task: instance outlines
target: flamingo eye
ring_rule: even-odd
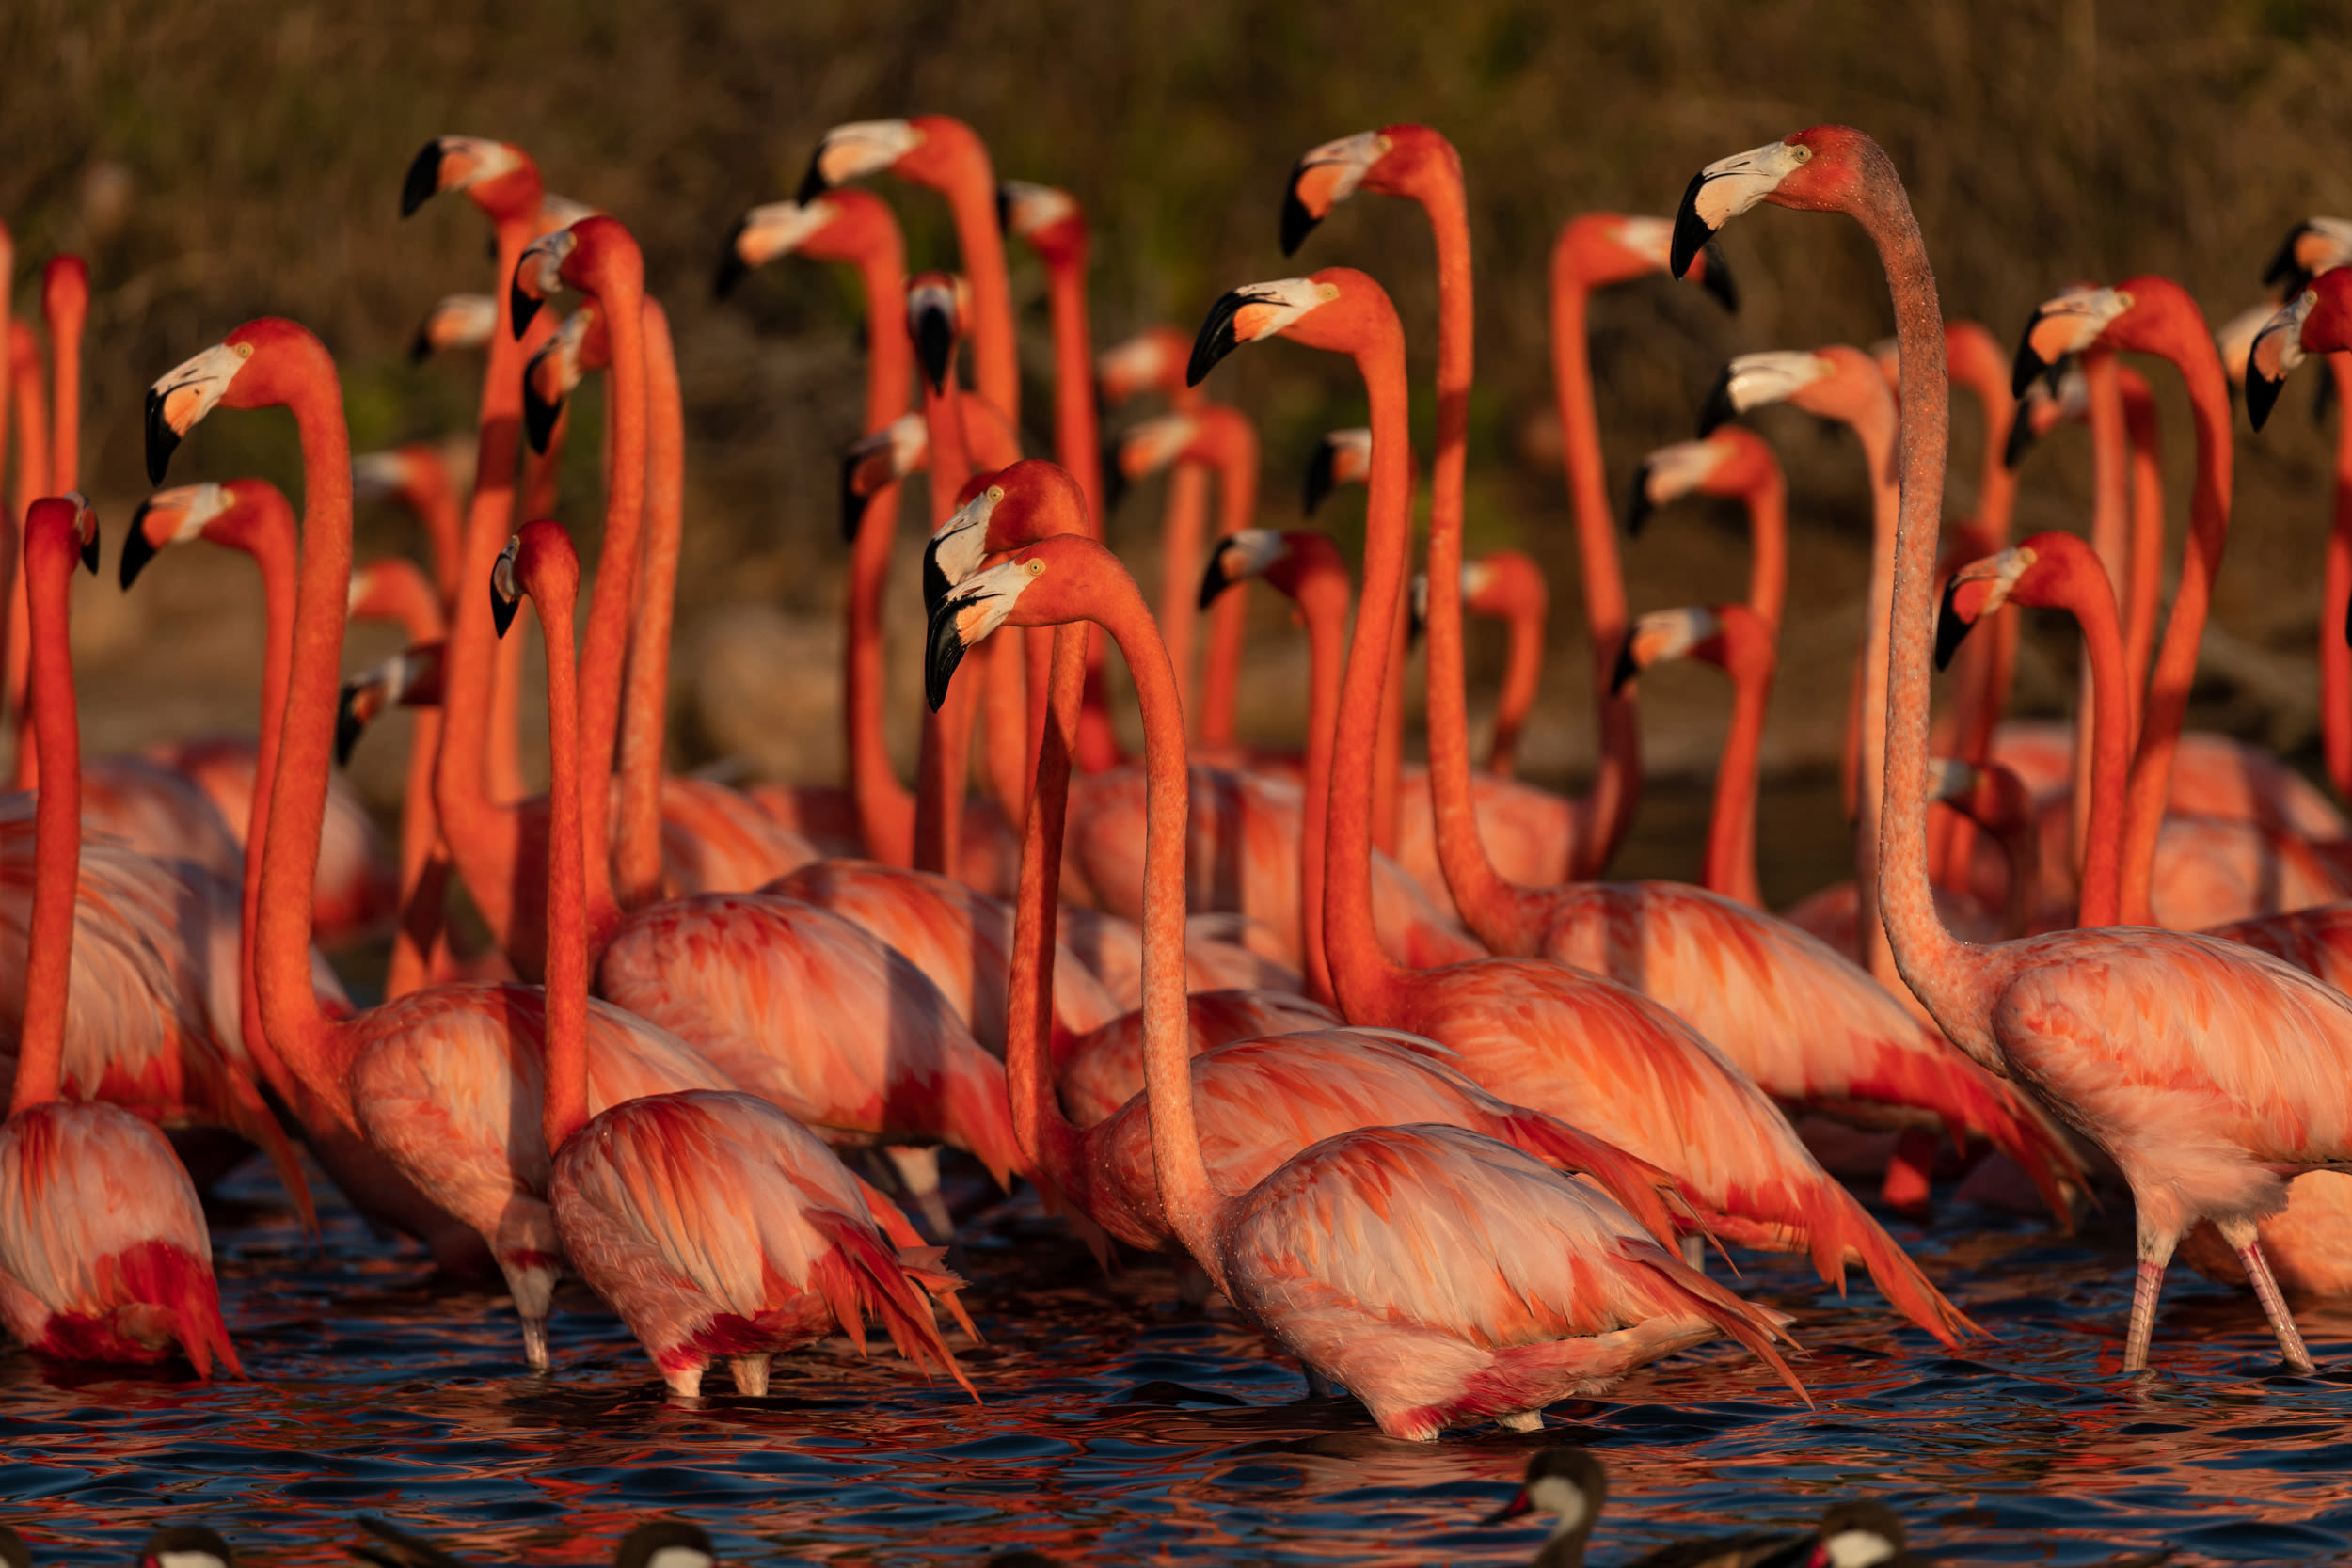
[[[242,342],[235,345],[235,352],[241,359],[249,359],[253,352],[253,345],[248,342]]]
[[[1336,285],[1328,283],[1318,285],[1318,295],[1320,300],[1327,303],[1338,298],[1340,291]]]
[[[1030,578],[1035,578],[1043,572],[1046,567],[1046,562],[1041,560],[1034,559],[1025,563],[1025,569]]]
[[[1801,164],[1808,162],[1813,155],[1813,150],[1808,145],[1800,143],[1795,145],[1794,153],[1795,161]]]
[[[988,499],[993,502],[999,502],[1003,499],[1004,491],[1001,485],[991,487],[988,493]]]

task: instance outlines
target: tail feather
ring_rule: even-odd
[[[1540,1159],[1588,1174],[1667,1248],[1676,1245],[1677,1227],[1661,1193],[1683,1198],[1679,1181],[1672,1174],[1600,1138],[1585,1132],[1545,1113],[1515,1106],[1499,1130],[1503,1140]]]
[[[1627,1243],[1619,1248],[1621,1256],[1648,1269],[1692,1311],[1699,1314],[1761,1359],[1812,1409],[1816,1402],[1772,1341],[1782,1337],[1777,1326],[1763,1312],[1662,1251]]]
[[[98,1282],[102,1291],[121,1300],[126,1307],[152,1309],[165,1332],[177,1342],[200,1378],[209,1381],[215,1357],[230,1376],[245,1379],[245,1372],[227,1330],[220,1307],[217,1284],[206,1260],[173,1243],[158,1240],[143,1243],[98,1261]]]
[[[1874,1283],[1894,1307],[1946,1345],[1956,1349],[1963,1339],[1985,1333],[1948,1301],[1845,1187],[1824,1176],[1807,1206],[1807,1232],[1816,1266],[1825,1280],[1835,1279],[1843,1293],[1843,1262],[1849,1251],[1856,1255]],[[1836,1270],[1822,1267],[1824,1254],[1834,1250]]]
[[[834,1243],[818,1272],[818,1287],[833,1307],[839,1325],[864,1354],[863,1312],[871,1309],[902,1356],[922,1369],[936,1361],[978,1403],[979,1395],[955,1359],[898,1255],[883,1246],[880,1236],[847,1214],[812,1209],[806,1217]]]

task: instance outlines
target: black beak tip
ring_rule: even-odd
[[[80,560],[85,568],[94,577],[98,574],[100,562],[100,533],[97,527],[93,526],[90,535],[83,544],[80,553]]]
[[[2283,384],[2282,379],[2273,379],[2249,363],[2245,380],[2245,388],[2249,416],[2253,428],[2258,432],[2264,428],[2277,401]]]
[[[132,519],[119,564],[119,583],[122,592],[130,591],[149,562],[159,552],[148,539],[141,522],[148,508],[144,502]]]
[[[421,325],[414,337],[408,349],[408,359],[411,364],[421,364],[432,356],[434,348],[428,329]]]
[[[145,436],[144,445],[146,467],[151,484],[160,484],[167,474],[171,455],[182,439],[181,435],[170,426],[165,415],[163,396],[151,390],[148,394],[145,411]]]
[[[1714,298],[1728,314],[1738,315],[1741,299],[1736,282],[1718,246],[1710,240],[1701,246],[1705,261],[1705,271],[1701,280],[1701,287]]]
[[[1282,253],[1287,258],[1295,254],[1320,220],[1309,213],[1297,195],[1295,185],[1298,170],[1294,170],[1291,182],[1286,185],[1280,214],[1279,235]]]
[[[926,699],[931,711],[936,712],[944,703],[951,680],[966,651],[949,607],[943,601],[933,608],[929,625],[925,666]]]
[[[1336,486],[1335,470],[1337,450],[1329,440],[1318,444],[1309,462],[1304,480],[1302,505],[1304,515],[1312,517],[1322,502]]]
[[[519,597],[510,599],[501,594],[494,583],[490,590],[492,614],[497,636],[502,640],[516,618],[519,606]]]
[[[1641,667],[1634,655],[1632,641],[1629,635],[1621,645],[1612,670],[1610,692],[1613,697],[1621,696],[1625,688],[1641,674]]]
[[[2022,408],[2012,422],[2004,447],[2003,457],[2004,468],[2013,472],[2018,468],[2026,453],[2034,447],[2038,439],[2031,423]]]
[[[1496,1512],[1482,1518],[1480,1524],[1487,1526],[1499,1525],[1522,1516],[1532,1512],[1533,1505],[1526,1489],[1522,1487]]]
[[[1646,463],[1635,470],[1629,491],[1623,524],[1629,538],[1639,538],[1654,507],[1648,492],[1649,468]]]
[[[738,253],[732,235],[715,271],[712,287],[713,300],[724,300],[750,270]]]
[[[357,687],[346,683],[342,689],[339,697],[334,741],[336,768],[341,768],[347,767],[349,759],[366,727],[366,721],[356,710]]]
[[[1186,382],[1188,387],[1198,386],[1219,360],[1233,352],[1238,345],[1233,329],[1233,322],[1239,309],[1249,300],[1240,291],[1230,291],[1215,303],[1197,336],[1187,366]]]
[[[821,170],[821,146],[818,153],[814,154],[795,198],[796,201],[803,204],[814,199],[831,187]]]
[[[936,310],[925,310],[917,320],[915,326],[916,348],[923,372],[934,394],[942,393],[954,351],[954,333],[946,318]]]
[[[853,451],[843,458],[840,475],[840,518],[844,544],[855,544],[866,512],[868,499],[858,491],[855,479],[862,459]]]
[[[946,578],[938,559],[938,541],[934,539],[927,543],[923,557],[921,574],[922,594],[927,614],[934,612],[954,586]]]
[[[411,215],[427,200],[437,193],[439,170],[442,160],[441,145],[437,138],[427,143],[413,158],[404,179],[401,200],[401,214],[404,219]]]
[[[2037,377],[2047,374],[2052,368],[2032,347],[2030,338],[2032,328],[2040,320],[2039,314],[2027,324],[2026,335],[2022,337],[2012,363],[2011,388],[2012,397],[2022,399],[2026,389]]]
[[[1131,487],[1131,482],[1120,459],[1122,443],[1117,437],[1104,442],[1100,462],[1102,479],[1104,510],[1106,517],[1116,511]]]
[[[524,419],[526,432],[532,452],[543,455],[548,451],[554,429],[563,413],[564,401],[560,398],[551,401],[544,399],[527,379],[523,398]]]
[[[510,306],[511,332],[514,340],[520,341],[543,303],[523,291],[518,277],[510,287]]]
[[[1696,431],[1697,438],[1704,439],[1723,425],[1734,420],[1739,412],[1731,394],[1732,371],[1727,365],[1711,387],[1698,417]]]
[[[1226,570],[1224,553],[1221,548],[1213,554],[1204,571],[1197,600],[1197,608],[1204,612],[1230,587],[1238,580]]]
[[[2262,274],[2262,282],[2266,286],[2280,286],[2280,298],[2292,299],[2308,285],[2310,276],[2296,261],[2297,242],[2311,230],[2308,221],[2296,223],[2289,231]]]
[[[1704,171],[1692,177],[1677,207],[1669,252],[1669,274],[1677,280],[1685,276],[1692,261],[1711,240],[1715,231],[1696,211],[1696,197],[1708,180]]]
[[[1964,620],[1956,611],[1956,599],[1959,584],[1956,579],[1946,585],[1937,618],[1934,656],[1936,669],[1940,672],[1947,670],[1974,624]]]

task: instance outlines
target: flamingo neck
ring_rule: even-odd
[[[643,908],[662,895],[660,793],[664,768],[671,635],[682,537],[684,497],[684,415],[675,347],[666,314],[656,299],[646,298],[643,313],[647,381],[647,448],[646,526],[635,615],[630,625],[622,702],[624,716],[619,759],[621,791],[614,894],[619,907]]]
[[[241,874],[239,959],[239,1005],[241,1038],[249,1042],[264,1038],[257,977],[259,915],[262,890],[263,846],[271,815],[293,657],[296,562],[294,520],[281,500],[272,499],[240,542],[252,557],[260,576],[264,612],[264,650],[256,757]]]
[[[1020,384],[1009,272],[996,206],[997,187],[990,155],[977,135],[972,135],[965,150],[952,161],[950,173],[939,189],[949,204],[957,234],[960,256],[975,309],[971,333],[976,393],[999,414],[1007,430],[1019,429]]]
[[[1785,602],[1787,573],[1787,489],[1785,478],[1775,463],[1743,493],[1743,500],[1749,522],[1752,557],[1746,603],[1773,639],[1778,637]]]
[[[2352,615],[2352,354],[2338,352],[2326,356],[2328,372],[2335,380],[2338,423],[2334,470],[2333,515],[2327,553],[2319,643],[2321,731],[2327,771],[2339,798],[2352,800],[2352,643],[2346,637],[2347,615]]]
[[[1516,605],[1507,618],[1508,645],[1505,673],[1497,705],[1495,729],[1486,770],[1498,779],[1515,777],[1517,747],[1539,689],[1543,659],[1546,613],[1542,603]]]
[[[356,1134],[342,1051],[347,1042],[322,1011],[312,986],[310,954],[313,895],[326,803],[352,561],[352,499],[349,443],[341,393],[331,363],[318,349],[288,401],[296,421],[303,453],[305,509],[288,680],[261,879],[254,960],[262,1038],[324,1107]]]
[[[1055,411],[1056,448],[1058,460],[1077,483],[1086,503],[1090,528],[1099,538],[1104,510],[1100,440],[1087,289],[1089,241],[1082,226],[1073,223],[1069,237],[1044,255],[1053,346],[1056,361]]]
[[[869,854],[884,863],[904,866],[913,863],[914,802],[897,774],[887,748],[883,721],[882,607],[902,497],[901,486],[894,481],[868,499],[852,547],[845,629],[844,685],[845,757],[861,835]],[[912,392],[912,349],[905,332],[887,330],[888,311],[905,297],[903,245],[894,223],[857,259],[866,297],[868,351],[865,429],[869,433],[882,429],[905,412]]]
[[[1200,736],[1204,746],[1228,749],[1233,745],[1248,606],[1246,584],[1237,584],[1218,598],[1211,610],[1200,705]],[[1223,422],[1217,451],[1219,503],[1218,538],[1223,538],[1255,524],[1260,446],[1253,425],[1235,409]]]
[[[2121,924],[2122,879],[2121,863],[2125,791],[2132,749],[2124,646],[2118,622],[2114,596],[2107,584],[2087,569],[2071,575],[2064,607],[2075,616],[2082,632],[2093,688],[2091,757],[2089,778],[2090,806],[2077,924],[2088,928]]]
[[[1884,719],[1883,801],[1877,874],[1880,911],[1899,973],[1954,1042],[1983,1066],[2000,1060],[1984,1024],[1977,954],[1945,931],[1933,904],[1927,865],[1929,697],[1935,559],[1942,509],[1942,479],[1948,445],[1948,399],[1943,323],[1933,275],[1907,196],[1883,151],[1867,142],[1861,147],[1861,193],[1849,208],[1876,244],[1892,295],[1900,347],[1900,499],[1894,550]]]
[[[1410,524],[1409,405],[1402,332],[1392,312],[1382,312],[1368,340],[1353,355],[1367,389],[1373,436],[1361,593],[1342,688],[1331,765],[1324,897],[1324,940],[1333,990],[1350,1020],[1384,1016],[1405,975],[1378,945],[1371,904],[1372,784],[1380,709],[1404,579]],[[1436,752],[1436,699],[1432,700],[1433,786],[1449,771]],[[1434,635],[1443,580],[1432,560],[1432,627]],[[1458,602],[1459,564],[1451,570],[1451,589]],[[1439,686],[1433,656],[1432,688]]]
[[[952,877],[961,872],[964,785],[975,702],[974,678],[952,681],[944,703],[922,720],[914,848],[914,867]],[[970,474],[951,356],[949,374],[942,388],[932,388],[926,378],[921,390],[929,450],[930,507],[932,532],[955,511],[955,499]]]
[[[1628,629],[1626,596],[1610,506],[1588,355],[1587,322],[1590,290],[1576,271],[1569,227],[1553,251],[1551,290],[1553,378],[1563,434],[1563,455],[1570,493],[1594,670],[1600,760],[1590,799],[1590,833],[1579,839],[1570,876],[1585,879],[1599,875],[1629,827],[1640,785],[1639,731],[1632,697],[1610,690],[1614,661]]]
[[[1905,492],[1894,472],[1898,423],[1890,404],[1882,400],[1867,415],[1851,421],[1861,442],[1871,477],[1873,506],[1873,558],[1860,686],[1860,784],[1857,818],[1857,917],[1860,953],[1866,968],[1890,987],[1898,982],[1894,958],[1878,909],[1878,874],[1885,771],[1890,724],[1894,721],[1889,705],[1888,655],[1892,587],[1897,562],[1899,520]],[[1939,409],[1948,420],[1948,390],[1939,368]],[[1903,408],[1910,408],[1907,386]]]
[[[1330,787],[1349,592],[1344,571],[1334,562],[1303,574],[1290,590],[1304,621],[1309,641],[1310,685],[1303,770],[1303,802],[1300,848],[1302,949],[1311,995],[1327,1005],[1335,999],[1325,939],[1325,907]]]
[[[401,496],[419,522],[427,548],[435,585],[440,596],[445,614],[454,607],[459,581],[462,523],[458,504],[445,466],[438,454],[427,449],[419,451],[406,468]]]
[[[1716,781],[1701,879],[1705,888],[1757,909],[1764,908],[1756,864],[1756,832],[1760,749],[1773,675],[1773,662],[1769,654],[1761,658],[1730,660],[1725,667],[1734,691],[1733,712]]]
[[[1083,1133],[1069,1121],[1059,1103],[1046,1059],[1053,1025],[1052,995],[1057,936],[1057,901],[1077,711],[1085,684],[1088,626],[1082,622],[1054,629],[1053,673],[1047,721],[1023,837],[1009,973],[1006,1074],[1017,1137],[1025,1153],[1083,1211],[1090,1207],[1092,1185]]]
[[[542,1111],[543,1132],[550,1155],[589,1119],[586,1062],[589,962],[586,832],[590,793],[597,788],[594,767],[582,767],[579,695],[572,640],[574,587],[560,569],[543,575],[552,580],[531,585],[531,596],[540,601],[547,659],[550,764],[547,867],[548,942],[545,973],[545,1080]]]
[[[29,326],[21,321],[10,324],[8,345],[15,420],[17,466],[11,498],[11,515],[20,527],[35,499],[52,492],[46,470],[51,449],[38,344]],[[39,783],[38,740],[26,701],[29,657],[29,620],[25,579],[18,561],[9,597],[10,610],[6,657],[6,702],[16,717],[16,745],[11,787],[18,792],[31,791]],[[21,547],[9,550],[12,562],[21,555]]]
[[[70,987],[81,846],[78,723],[69,634],[70,584],[75,560],[71,535],[54,528],[29,535],[22,564],[27,583],[31,660],[29,681],[33,716],[45,763],[41,788],[35,803],[35,868],[18,1062],[9,1110],[10,1117],[58,1098]]]
[[[2122,922],[2132,925],[2153,924],[2152,895],[2154,858],[2169,787],[2171,766],[2185,714],[2214,580],[2219,569],[2230,520],[2233,453],[2226,387],[2216,352],[2201,330],[2173,334],[2164,352],[2180,369],[2189,388],[2196,444],[2189,538],[2173,603],[2151,678],[2125,804]]]
[[[2132,744],[2137,745],[2144,717],[2145,683],[2155,638],[2155,626],[2162,587],[2165,510],[2160,436],[2153,400],[2141,378],[2128,372],[2123,378],[2123,408],[2130,451],[2130,529],[2128,579],[2121,598],[2127,673],[2126,695],[2130,705]]]
[[[430,983],[433,950],[444,932],[448,863],[441,846],[432,787],[443,721],[442,708],[436,705],[414,709],[401,823],[400,924],[394,934],[385,982],[386,997],[398,997]],[[395,612],[410,646],[444,639],[447,625],[440,602],[417,579],[418,594],[402,598]],[[248,866],[248,877],[258,871],[258,863]]]

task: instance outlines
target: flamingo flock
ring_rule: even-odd
[[[2233,386],[2258,426],[2308,356],[2352,376],[2352,225],[2298,226],[2270,272],[2280,297],[2219,341],[2179,285],[2148,276],[2057,291],[2000,341],[1948,319],[1894,162],[1864,133],[1820,125],[1707,166],[1668,217],[1584,213],[1564,225],[1551,264],[1552,352],[1600,766],[1586,794],[1564,795],[1517,777],[1550,594],[1521,553],[1464,553],[1474,305],[1467,170],[1438,130],[1406,123],[1307,150],[1283,186],[1276,240],[1337,251],[1359,190],[1417,203],[1436,253],[1434,437],[1419,460],[1406,333],[1383,282],[1346,264],[1222,293],[1190,338],[1157,327],[1096,355],[1086,296],[1089,235],[1070,193],[997,177],[985,142],[944,116],[835,126],[795,198],[753,208],[726,232],[718,289],[792,254],[854,267],[865,292],[865,436],[844,453],[846,777],[839,785],[731,787],[669,772],[667,673],[686,510],[683,369],[626,219],[554,197],[522,149],[475,136],[428,143],[401,191],[402,213],[461,194],[491,222],[486,291],[435,304],[415,342],[484,356],[470,481],[444,444],[354,456],[336,364],[299,323],[263,317],[155,376],[142,412],[151,482],[200,420],[282,408],[301,443],[302,508],[259,479],[221,476],[156,490],[126,522],[120,589],[196,539],[240,552],[262,579],[262,707],[252,734],[84,758],[72,670],[69,586],[102,525],[79,489],[79,342],[91,283],[78,258],[51,260],[48,381],[23,323],[0,415],[16,432],[5,694],[16,725],[15,793],[0,807],[0,1035],[13,1073],[0,1133],[0,1319],[38,1354],[269,1376],[269,1348],[224,1317],[201,1198],[205,1128],[264,1150],[307,1225],[314,1211],[298,1149],[377,1225],[459,1275],[498,1279],[512,1297],[521,1361],[549,1370],[552,1297],[572,1275],[612,1308],[676,1398],[768,1392],[771,1364],[813,1340],[873,1327],[918,1371],[984,1396],[956,1347],[979,1342],[952,1261],[960,1223],[942,1159],[970,1161],[1114,1265],[1121,1254],[1164,1254],[1320,1390],[1358,1399],[1383,1434],[1539,1429],[1556,1402],[1613,1387],[1662,1357],[1720,1338],[1810,1403],[1788,1315],[1742,1295],[1708,1249],[1795,1253],[1842,1292],[1859,1269],[1887,1309],[1947,1347],[1984,1334],[1885,1227],[1933,1202],[1947,1147],[2001,1167],[2069,1227],[2103,1183],[2128,1196],[2137,1264],[2116,1366],[2138,1372],[2176,1254],[2252,1295],[2287,1367],[2310,1372],[2291,1298],[2352,1292],[2352,823],[2280,758],[2183,722],[2230,523]],[[1592,292],[1661,275],[1739,302],[1716,236],[1760,205],[1847,214],[1883,264],[1896,336],[1875,352],[1851,344],[1741,355],[1724,368],[1695,437],[1643,458],[1626,526],[1693,493],[1743,503],[1753,541],[1744,599],[1633,613],[1601,459],[1606,390],[1588,361]],[[1787,402],[1852,432],[1873,499],[1869,620],[1854,661],[1842,782],[1851,800],[1855,874],[1784,911],[1768,908],[1757,874],[1757,773],[1790,568],[1787,489],[1771,445],[1739,421]],[[1369,428],[1333,433],[1313,454],[1306,511],[1336,483],[1367,489],[1359,568],[1325,533],[1265,526],[1260,435],[1240,407],[1213,398],[1263,342],[1344,356]],[[1642,788],[1643,673],[1688,658],[1732,686],[1698,883],[1606,880]],[[924,474],[922,757],[909,785],[884,746],[883,599],[903,491]],[[1292,603],[1308,647],[1306,724],[1287,744],[1243,738],[1251,583]],[[2081,629],[2084,679],[2073,724],[2006,719],[2017,606],[2060,610]],[[2352,791],[2352,495],[2340,463],[2319,666],[2330,783]],[[582,561],[551,511],[573,393],[605,377],[602,559],[584,607]],[[2034,441],[2090,426],[2097,482],[2083,532],[2010,538],[2014,489]],[[2155,404],[2122,356],[2164,361],[2194,415],[2190,541],[2168,615]],[[1041,261],[1049,287],[1051,455],[1025,443],[1007,240]],[[421,708],[396,832],[382,834],[337,778],[388,706]],[[1581,1453],[1540,1454],[1520,1503],[1560,1516],[1547,1561],[1579,1561],[1607,1489]],[[946,200],[961,270],[910,273],[893,207],[858,182],[891,175]],[[1737,1560],[1897,1561],[1900,1524],[1865,1508]],[[1512,647],[1492,747],[1472,768],[1464,616],[1506,622]],[[1124,483],[1168,469],[1149,596],[1104,532]],[[1947,524],[1951,388],[1987,411],[1977,515]],[[355,498],[391,497],[423,525],[423,559],[354,562]],[[527,608],[544,646],[549,784],[531,789],[517,762]],[[345,680],[346,627],[391,622],[410,645],[399,659]],[[1407,765],[1405,649],[1426,639],[1426,766]],[[365,1007],[326,956],[389,940],[382,994]],[[1097,411],[1156,396],[1168,405],[1104,443]],[[1106,676],[1124,668],[1141,748],[1123,746]],[[1954,704],[1931,711],[1931,662],[1953,666]],[[1414,576],[1417,492],[1426,488],[1426,569]]]

